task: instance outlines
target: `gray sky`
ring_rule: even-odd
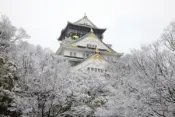
[[[62,29],[66,27],[67,21],[74,22],[78,20],[84,16],[84,13],[86,13],[88,17],[94,24],[100,28],[107,28],[107,30],[104,34],[104,42],[113,44],[113,49],[120,52],[128,53],[130,49],[134,48],[138,48],[142,45],[151,43],[159,38],[164,28],[166,28],[170,22],[170,21],[175,20],[175,0],[0,0],[0,13],[8,16],[12,22],[12,24],[18,27],[23,27],[31,37],[28,41],[33,44],[37,45],[38,44],[44,47],[51,48],[54,52],[59,48],[59,42],[56,40],[59,36]]]

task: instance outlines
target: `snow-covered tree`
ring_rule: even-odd
[[[11,44],[12,44],[18,40],[29,38],[29,37],[26,32],[23,28],[19,28],[19,29],[12,25],[8,17],[4,15],[0,16],[0,56],[6,57],[8,52],[10,51]]]
[[[124,115],[126,117],[146,117],[150,116],[157,117],[174,117],[175,115],[175,71],[175,63],[174,44],[175,26],[173,21],[165,31],[162,36],[162,39],[152,44],[145,46],[141,47],[141,49],[137,50],[132,50],[131,54],[126,55],[121,58],[110,68],[113,74],[111,76],[115,79],[120,79],[121,83],[124,88],[119,90],[124,92]],[[113,80],[113,85],[118,86],[118,81]]]
[[[164,32],[161,37],[166,47],[172,51],[175,51],[175,21],[172,21],[168,27],[164,30]]]
[[[145,46],[138,50],[132,50],[131,54],[126,55],[117,60],[117,61],[108,67],[108,71],[105,75],[93,74],[88,74],[80,72],[71,72],[69,63],[63,58],[56,55],[49,49],[43,49],[42,47],[33,45],[21,40],[21,39],[29,37],[28,36],[23,29],[18,29],[11,24],[7,17],[2,17],[0,23],[0,57],[0,78],[0,117],[5,115],[9,116],[38,117],[89,117],[93,116],[100,117],[171,117],[175,116],[175,59],[174,46],[175,26],[173,22],[170,25],[165,31],[162,36],[162,40],[159,40],[155,43]]]
[[[21,111],[17,112],[17,110],[9,110],[9,107],[12,107],[11,103],[13,102],[14,98],[14,94],[13,89],[15,86],[15,82],[17,79],[16,73],[16,69],[17,69],[14,63],[8,60],[8,54],[10,50],[11,46],[15,41],[20,39],[27,38],[28,36],[25,32],[25,30],[21,28],[19,29],[18,29],[12,25],[11,25],[10,21],[6,16],[2,16],[1,18],[0,16],[0,107],[1,113],[0,111],[0,116],[10,116],[14,117],[19,116],[20,112]]]
[[[161,42],[158,42],[151,45],[142,47],[141,50],[133,50],[131,55],[124,57],[121,61],[125,60],[122,64],[123,66],[116,64],[115,69],[116,69],[118,74],[115,76],[119,76],[123,81],[124,86],[125,88],[124,93],[125,91],[125,116],[131,117],[132,116],[145,117],[149,116],[158,117],[172,117],[174,116],[175,108],[175,102],[174,104],[175,94],[174,90],[175,86],[175,75],[174,71],[175,61],[174,63],[175,58],[174,53],[170,51],[165,48],[164,47]]]
[[[16,71],[17,68],[16,67],[14,64],[8,61],[6,61],[2,58],[0,58],[0,116],[7,117],[5,116],[10,117],[18,117],[21,113],[20,111],[14,110],[10,110],[9,107],[10,109],[13,105],[12,104],[14,100],[14,94],[13,89],[15,86],[15,81],[17,80]]]

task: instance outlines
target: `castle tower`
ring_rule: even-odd
[[[66,27],[61,31],[61,35],[58,39],[61,43],[60,42],[60,47],[57,51],[56,54],[62,56],[69,61],[72,66],[74,70],[92,72],[103,73],[107,71],[108,70],[104,67],[108,64],[110,64],[116,61],[116,59],[123,55],[122,54],[115,51],[111,48],[113,46],[110,44],[105,44],[103,41],[103,33],[107,30],[99,28],[90,21],[86,15],[84,17],[74,23],[68,22]]]

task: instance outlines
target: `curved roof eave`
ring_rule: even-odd
[[[79,25],[72,23],[68,21],[66,27],[63,29],[62,30],[60,35],[58,39],[59,40],[61,40],[61,38],[63,34],[64,32],[65,34],[65,30],[69,27],[67,26],[71,25],[83,27],[92,28],[96,30],[101,30],[102,31],[102,35],[106,30],[108,28],[98,28],[87,26]]]

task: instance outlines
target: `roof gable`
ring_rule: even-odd
[[[79,46],[87,47],[88,43],[91,47],[91,45],[95,47],[93,48],[96,48],[106,50],[111,49],[99,39],[98,38],[94,33],[91,32],[89,33],[76,41],[77,42],[72,43],[78,46]]]
[[[94,25],[87,17],[88,16],[84,16],[83,18],[73,23],[74,24],[80,25],[94,27],[92,28],[96,28],[98,27]]]
[[[101,68],[101,69],[105,68],[105,67],[108,63],[105,58],[104,58],[99,54],[95,54],[85,59],[80,63],[75,66],[74,69],[74,70],[85,69],[88,67],[97,68]]]

